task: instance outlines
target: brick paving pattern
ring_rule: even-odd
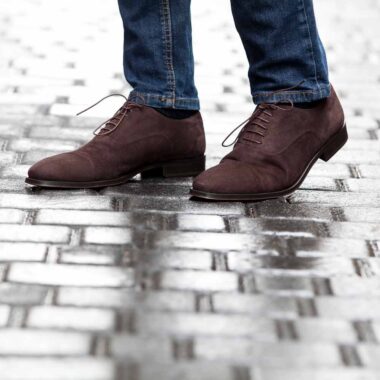
[[[22,0],[0,3],[0,379],[5,380],[285,380],[375,380],[380,378],[380,90],[380,7],[377,1],[316,0],[320,29],[328,51],[332,78],[344,102],[351,139],[343,150],[327,164],[318,163],[299,191],[286,199],[257,203],[211,203],[187,200],[190,178],[164,180],[155,178],[136,179],[125,185],[101,190],[51,191],[26,187],[22,180],[30,164],[45,156],[75,148],[91,137],[91,131],[120,104],[113,100],[78,118],[73,115],[109,92],[129,93],[121,72],[122,29],[116,5],[100,0],[64,1]],[[227,133],[253,111],[246,76],[247,66],[241,44],[234,29],[227,0],[218,0],[218,8],[211,2],[193,1],[198,83],[208,135],[208,166],[214,165],[227,151],[219,145]]]

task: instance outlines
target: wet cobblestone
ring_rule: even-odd
[[[342,151],[328,163],[317,163],[299,191],[288,198],[258,203],[209,203],[188,200],[189,179],[136,178],[127,185],[98,190],[52,191],[26,187],[22,181],[30,164],[46,156],[75,148],[91,137],[91,131],[119,105],[111,102],[77,119],[74,114],[110,92],[129,92],[121,73],[122,28],[116,4],[97,0],[54,2],[44,0],[0,3],[0,380],[270,380],[376,380],[380,378],[380,110],[380,44],[378,39],[380,8],[377,1],[315,0],[322,37],[328,50],[332,79],[344,102],[351,139]],[[218,0],[218,8],[211,2],[193,1],[196,72],[208,139],[208,166],[214,165],[226,152],[219,144],[227,133],[251,113],[245,56],[233,24],[227,0]],[[36,8],[44,14],[35,18]]]

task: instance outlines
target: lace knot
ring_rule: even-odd
[[[77,113],[77,116],[84,113],[96,106],[106,99],[111,97],[118,96],[124,98],[125,102],[115,114],[109,119],[101,123],[92,133],[96,136],[103,136],[108,135],[114,132],[118,128],[125,117],[132,109],[137,108],[141,108],[144,106],[141,104],[139,104],[129,99],[129,101],[123,94],[111,94],[104,97],[98,101],[81,112]],[[141,96],[136,96],[131,99],[138,98],[145,100]]]

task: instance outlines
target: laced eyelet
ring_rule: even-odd
[[[244,136],[245,132],[255,133],[261,135],[264,139],[268,132],[264,134],[258,133],[257,129],[250,129],[248,128],[258,127],[264,129],[265,131],[269,130],[258,121],[260,121],[270,125],[270,121],[263,118],[262,115],[265,115],[269,117],[273,117],[273,111],[278,110],[287,111],[293,109],[294,105],[292,100],[285,100],[280,103],[263,103],[259,104],[251,116],[232,130],[223,141],[222,144],[223,147],[229,147],[236,144],[242,140],[247,140],[258,144],[262,144],[263,142],[259,142],[255,140],[248,139]],[[267,94],[268,98],[269,97],[276,94],[289,92],[290,91],[296,89],[303,84],[306,80],[302,80],[296,85],[285,89],[277,90]],[[242,127],[241,130],[233,142],[229,144],[225,144],[231,136]],[[285,103],[289,103],[290,107],[288,109],[280,106]]]
[[[132,96],[132,99],[127,99],[124,95],[120,94],[110,94],[79,113],[77,113],[77,116],[91,109],[106,99],[111,97],[118,96],[124,98],[125,102],[121,108],[116,112],[114,116],[100,124],[92,133],[96,136],[103,136],[108,135],[114,132],[120,125],[125,117],[128,117],[128,113],[132,112],[133,108],[142,108],[144,103],[144,98],[138,95]],[[142,104],[136,103],[132,101],[134,99],[142,99]]]

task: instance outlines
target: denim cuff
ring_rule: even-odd
[[[315,101],[329,97],[331,92],[331,85],[324,85],[326,86],[321,86],[317,89],[313,90],[288,91],[272,93],[274,92],[259,92],[252,94],[252,98],[255,104],[268,103],[278,103],[282,102],[291,101],[294,103],[310,102]]]
[[[163,95],[148,93],[143,92],[131,91],[129,95],[128,99],[136,103],[158,108],[168,108],[188,110],[200,110],[200,103],[198,98],[185,98],[177,97],[173,98]]]

